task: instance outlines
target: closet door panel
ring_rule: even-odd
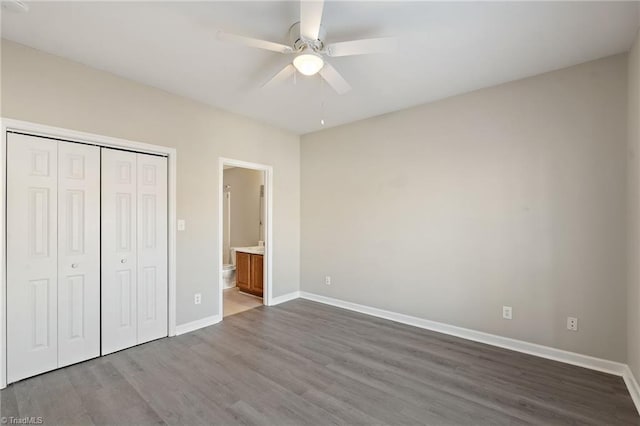
[[[137,344],[137,162],[135,153],[101,148],[102,162],[102,202],[101,206],[102,274],[101,304],[102,310],[102,354],[108,354]]]
[[[58,363],[57,356],[57,153],[57,142],[43,138],[9,133],[7,140],[7,337],[8,382],[12,382],[56,368]]]
[[[138,343],[142,343],[167,336],[168,332],[167,315],[168,311],[167,248],[167,158],[143,154],[137,154],[138,177],[137,182],[138,225],[137,236],[138,260],[137,258],[138,272],[137,312],[138,316]]]
[[[61,367],[99,356],[100,352],[100,147],[59,141],[58,146],[58,339],[58,366]]]

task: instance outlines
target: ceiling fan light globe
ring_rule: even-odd
[[[319,55],[312,53],[302,53],[293,59],[293,64],[298,71],[302,74],[307,76],[311,76],[316,74],[323,68],[324,64],[324,60]]]

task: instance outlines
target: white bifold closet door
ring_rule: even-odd
[[[58,368],[100,356],[100,147],[67,142],[58,142],[58,334]]]
[[[151,155],[137,154],[137,203],[138,215],[137,238],[138,257],[137,261],[138,271],[137,290],[138,344],[168,336],[168,223],[167,158]]]
[[[107,354],[168,335],[167,313],[167,160],[163,157],[102,148],[102,354]]]
[[[100,301],[99,252],[99,148],[90,146],[61,142],[27,135],[9,134],[7,140],[7,309],[8,382],[12,382],[50,370],[99,355],[99,305]]]

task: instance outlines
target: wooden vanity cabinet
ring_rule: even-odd
[[[236,284],[241,291],[263,297],[263,255],[253,254],[242,252],[236,252]]]
[[[259,255],[251,254],[251,270],[250,289],[252,293],[263,297],[263,255]]]
[[[236,283],[240,290],[245,291],[249,290],[250,283],[251,255],[248,253],[240,252],[236,252]]]

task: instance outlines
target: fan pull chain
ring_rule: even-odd
[[[324,87],[325,83],[323,78],[321,77],[320,76],[321,85],[321,89],[320,87],[321,93],[321,118],[320,123],[323,127],[325,124],[325,119],[324,121],[325,111],[325,98]]]

